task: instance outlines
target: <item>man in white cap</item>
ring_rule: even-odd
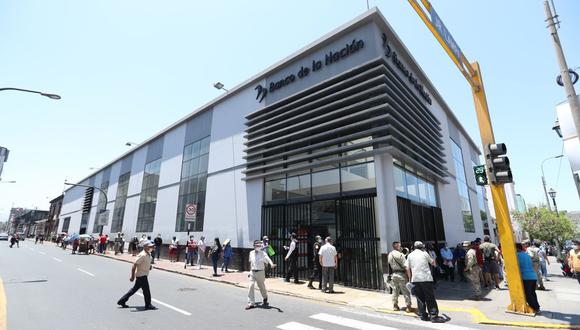
[[[262,249],[262,242],[259,240],[254,240],[254,250],[249,253],[250,271],[249,278],[250,280],[248,296],[248,303],[245,309],[248,310],[253,308],[256,306],[255,299],[255,292],[254,292],[256,284],[257,284],[263,299],[262,307],[268,307],[268,301],[267,290],[265,284],[265,265],[268,264],[273,268],[276,266],[269,257]]]
[[[137,259],[134,261],[131,272],[130,282],[136,281],[135,282],[134,286],[122,297],[118,300],[117,304],[123,308],[127,308],[126,301],[140,289],[142,289],[145,302],[145,310],[155,310],[157,308],[151,304],[151,295],[148,280],[148,275],[151,269],[151,260],[152,258],[150,253],[155,245],[152,241],[146,241],[142,243],[144,249],[138,255]]]
[[[414,250],[408,256],[405,265],[408,278],[410,278],[415,290],[415,294],[417,298],[418,312],[419,317],[424,321],[430,321],[434,323],[444,323],[446,320],[438,315],[438,307],[435,299],[433,278],[431,274],[430,265],[434,266],[435,262],[428,253],[424,251],[424,244],[417,240],[414,244]]]

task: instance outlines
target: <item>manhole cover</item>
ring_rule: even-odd
[[[193,288],[180,288],[176,291],[184,292],[189,291],[194,291],[197,289]]]

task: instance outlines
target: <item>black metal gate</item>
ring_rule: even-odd
[[[284,246],[290,245],[289,234],[295,232],[298,237],[298,260],[299,278],[307,279],[312,265],[313,255],[312,246],[315,235],[324,236],[328,235],[335,236],[335,245],[339,254],[339,265],[337,273],[337,281],[347,286],[375,289],[383,289],[382,270],[380,252],[380,240],[377,236],[375,214],[375,195],[370,195],[296,204],[262,206],[262,235],[267,235],[270,239],[270,243],[276,251],[273,261],[278,265],[269,275],[283,277],[287,269],[284,260],[285,253]],[[334,221],[321,221],[316,209],[323,203],[326,220],[328,220],[328,214],[334,214]]]

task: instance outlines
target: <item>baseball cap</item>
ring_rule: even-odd
[[[424,244],[420,241],[415,241],[414,243],[414,247],[417,248],[423,248],[424,246]]]
[[[155,245],[154,242],[153,242],[149,240],[145,242],[144,242],[143,246],[147,246],[150,247]]]
[[[471,245],[473,243],[470,241],[463,241],[462,245],[464,246],[462,247],[467,247]]]

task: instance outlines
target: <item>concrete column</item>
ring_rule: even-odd
[[[380,235],[381,253],[386,254],[390,250],[391,242],[400,240],[399,224],[397,206],[397,198],[395,189],[393,157],[389,154],[375,155],[375,167],[377,198],[377,202],[376,209],[378,234]]]

